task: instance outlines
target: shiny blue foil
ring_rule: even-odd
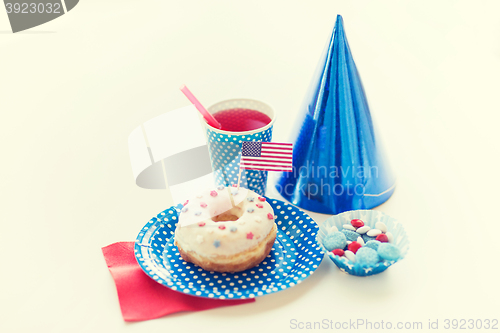
[[[366,96],[345,35],[342,16],[338,15],[332,35],[323,54],[302,108],[302,112],[291,142],[294,142],[293,165],[294,171],[281,174],[276,187],[283,197],[299,207],[319,213],[336,214],[349,210],[368,209],[380,205],[393,194],[395,186],[395,178],[388,164],[372,121]]]

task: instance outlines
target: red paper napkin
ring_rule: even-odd
[[[235,300],[228,300],[210,299],[193,296],[174,291],[156,282],[144,273],[138,264],[134,255],[134,242],[118,242],[102,248],[105,260],[115,282],[118,294],[122,314],[125,321],[137,321],[148,320],[183,311],[198,311],[225,306],[237,305],[256,301],[255,299]]]

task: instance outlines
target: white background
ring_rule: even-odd
[[[231,329],[243,332],[267,331],[290,332],[290,320],[306,321],[364,319],[375,321],[423,321],[439,319],[440,327],[445,319],[500,319],[499,256],[499,163],[500,5],[498,1],[255,1],[82,0],[68,15],[27,31],[12,35],[6,13],[0,10],[0,110],[1,114],[0,237],[0,332],[12,332],[219,332]],[[206,106],[224,99],[241,97],[261,100],[273,105],[278,115],[273,140],[286,142],[337,13],[342,14],[348,39],[373,111],[399,181],[393,198],[378,208],[402,222],[412,242],[407,258],[382,274],[365,279],[344,275],[327,258],[312,277],[291,289],[257,299],[256,303],[195,313],[178,314],[151,321],[129,324],[122,320],[114,284],[102,256],[101,247],[117,241],[132,241],[148,219],[172,204],[166,191],[140,189],[134,185],[126,140],[133,128],[162,113],[189,104],[177,88],[185,82]],[[319,224],[328,216],[312,214]]]

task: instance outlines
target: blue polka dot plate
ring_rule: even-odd
[[[269,294],[284,290],[300,283],[312,274],[320,264],[323,258],[323,252],[315,239],[319,229],[316,223],[306,214],[294,206],[278,200],[268,199],[277,217],[275,221],[278,228],[278,233],[270,254],[259,265],[245,271],[234,273],[221,273],[207,271],[191,263],[186,262],[182,259],[174,242],[174,233],[178,220],[178,215],[183,205],[172,206],[151,219],[141,230],[135,242],[135,255],[138,262],[144,272],[157,282],[174,290],[195,296],[222,299],[239,299],[252,298]]]

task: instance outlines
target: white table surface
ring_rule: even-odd
[[[440,328],[446,319],[500,319],[499,256],[500,221],[495,211],[499,205],[500,26],[498,1],[224,1],[82,0],[74,10],[50,23],[12,35],[6,14],[0,9],[0,99],[1,125],[0,228],[2,261],[0,279],[0,332],[166,332],[277,331],[293,331],[289,321],[312,322],[325,319],[340,322],[361,319],[380,322],[424,322],[439,320]],[[278,116],[273,140],[287,140],[312,74],[338,13],[343,15],[348,38],[373,111],[399,181],[393,197],[378,209],[402,221],[412,243],[407,257],[384,273],[367,279],[343,275],[329,259],[325,259],[314,275],[296,287],[257,299],[256,303],[193,313],[184,313],[139,323],[123,322],[115,289],[100,248],[117,241],[132,241],[149,218],[172,204],[166,191],[141,189],[135,186],[129,162],[127,138],[132,129],[159,114],[189,104],[177,88],[185,82],[206,106],[224,99],[242,97],[264,100],[274,106]],[[319,224],[329,216],[311,213]]]

